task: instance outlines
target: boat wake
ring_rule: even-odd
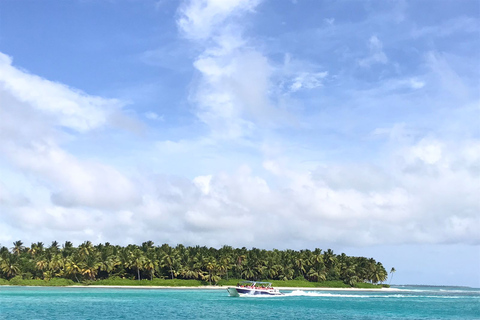
[[[308,291],[297,290],[290,292],[286,292],[282,295],[243,295],[240,297],[251,298],[274,298],[297,297],[338,297],[349,298],[347,297],[356,298],[367,298],[372,297],[368,295],[354,294],[342,294],[328,293],[316,292]]]
[[[352,294],[342,294],[332,293],[316,292],[308,291],[296,290],[289,293],[285,293],[285,296],[299,296],[320,297],[346,297],[361,298],[365,298],[369,297],[368,295]]]

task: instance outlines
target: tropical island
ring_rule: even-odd
[[[166,244],[156,247],[152,241],[143,242],[141,246],[131,244],[124,247],[107,243],[94,245],[88,240],[76,247],[68,240],[62,246],[55,240],[47,247],[41,242],[32,243],[28,248],[20,240],[14,242],[10,249],[4,246],[0,246],[0,285],[30,285],[53,286],[88,285],[197,287],[206,285],[213,286],[235,285],[239,280],[268,280],[281,287],[336,288],[380,288],[389,286],[383,283],[387,278],[387,272],[381,263],[372,258],[348,256],[344,253],[337,255],[330,249],[325,251],[321,249],[307,250],[266,250],[255,248],[235,248],[226,245],[219,249],[203,246],[186,246],[179,244],[174,247]]]

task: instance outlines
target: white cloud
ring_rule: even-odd
[[[290,87],[291,91],[293,92],[297,91],[301,89],[312,89],[323,86],[321,80],[325,78],[328,74],[328,72],[321,72],[319,73],[303,73],[294,78],[293,83]]]
[[[12,59],[3,53],[0,53],[0,77],[1,89],[19,101],[27,104],[48,116],[55,117],[58,122],[58,125],[65,126],[78,131],[87,131],[104,125],[107,121],[108,115],[123,106],[120,101],[90,96],[61,84],[49,81],[20,70],[12,66]]]
[[[164,119],[164,117],[154,112],[148,112],[144,113],[144,114],[147,119],[154,120],[163,121]]]
[[[298,59],[289,53],[286,53],[284,57],[283,65],[277,66],[273,77],[276,78],[279,83],[278,88],[279,93],[283,95],[293,93],[299,91],[313,89],[324,86],[323,85],[324,80],[328,77],[328,71],[319,71],[324,69],[323,67],[309,62]]]
[[[181,30],[187,38],[194,40],[207,40],[215,34],[219,32],[221,33],[219,26],[228,19],[236,18],[235,16],[246,11],[251,11],[257,6],[260,1],[258,0],[200,0],[198,1],[187,1],[179,10],[181,16],[177,22]]]
[[[201,190],[203,194],[208,195],[210,192],[210,185],[212,177],[211,175],[207,176],[200,176],[196,177],[193,181],[196,186]]]
[[[479,109],[474,87],[451,62],[452,56],[432,52],[426,55],[426,64],[413,71],[364,89],[363,83],[354,82],[363,90],[354,90],[344,74],[335,74],[335,85],[341,92],[341,100],[325,94],[315,97],[315,105],[321,99],[324,108],[316,114],[311,101],[305,100],[304,122],[299,130],[260,130],[283,117],[273,101],[292,92],[327,86],[327,72],[321,61],[308,61],[287,54],[283,65],[277,65],[253,45],[255,40],[245,37],[241,19],[256,9],[257,1],[188,1],[179,11],[178,27],[200,52],[192,62],[198,77],[194,79],[191,100],[198,118],[213,134],[188,141],[177,132],[160,142],[147,139],[130,150],[123,141],[115,147],[126,150],[117,157],[98,155],[84,147],[76,149],[76,143],[85,138],[84,146],[109,136],[108,126],[124,104],[120,101],[95,97],[33,75],[12,66],[10,58],[2,55],[0,65],[0,125],[0,172],[13,171],[10,176],[0,175],[0,242],[20,238],[27,242],[48,239],[109,241],[117,243],[138,242],[148,239],[172,243],[274,247],[311,247],[313,243],[353,245],[412,243],[479,243],[479,143],[472,128]],[[364,59],[351,61],[365,67],[389,63],[380,38],[372,35]],[[156,112],[145,112],[142,118],[161,120]],[[450,122],[460,128],[449,127],[447,134],[440,132]],[[334,140],[345,132],[349,142]],[[370,139],[368,132],[374,132],[375,142],[359,141]],[[429,122],[417,115],[420,111],[428,115]],[[271,85],[280,78],[280,90]],[[349,149],[349,157],[342,158],[344,149]],[[451,120],[455,112],[465,112]],[[430,113],[435,108],[445,113]]]
[[[329,25],[333,25],[335,21],[335,19],[333,18],[325,18],[324,21],[326,23]]]
[[[0,153],[13,169],[26,175],[32,180],[49,189],[52,202],[63,207],[75,207],[84,206],[98,208],[118,208],[123,204],[138,201],[138,195],[129,179],[110,166],[94,161],[80,160],[62,148],[62,144],[67,144],[75,135],[63,132],[62,127],[75,130],[81,134],[92,130],[106,127],[111,116],[118,111],[121,105],[119,101],[90,96],[67,87],[24,72],[12,66],[9,58],[2,54],[0,68],[4,72],[0,72],[0,100],[2,104],[0,112],[1,118]],[[29,200],[35,203],[35,198]]]
[[[153,182],[154,189],[142,187],[150,199],[129,209],[141,216],[128,215],[120,225],[125,226],[139,218],[149,221],[143,228],[128,230],[129,236],[136,238],[153,233],[155,228],[167,228],[163,223],[168,222],[170,240],[187,243],[204,243],[217,246],[227,243],[238,246],[251,245],[266,247],[277,246],[280,242],[286,247],[315,242],[357,246],[362,245],[412,243],[463,243],[478,244],[480,240],[477,233],[480,222],[477,214],[480,209],[476,196],[479,190],[478,170],[480,157],[477,150],[478,142],[469,141],[457,146],[427,137],[411,145],[407,144],[398,147],[389,157],[390,161],[379,166],[339,165],[326,164],[311,173],[291,169],[273,159],[266,162],[265,167],[276,177],[277,185],[252,172],[251,168],[245,165],[232,174],[220,173],[197,177],[191,180],[178,180],[171,177]],[[248,228],[249,234],[241,233]]]
[[[411,87],[411,88],[416,89],[420,89],[424,87],[425,86],[425,82],[415,79],[411,79],[410,78],[409,83]]]
[[[379,40],[377,36],[372,36],[369,40],[369,48],[370,52],[369,56],[359,61],[359,65],[362,67],[369,67],[374,64],[385,64],[389,61],[386,55],[383,50],[383,43]]]
[[[308,246],[311,242],[357,245],[408,243],[479,243],[478,231],[480,227],[478,202],[480,157],[478,140],[470,140],[457,143],[426,137],[415,142],[401,137],[404,131],[393,128],[389,138],[394,147],[385,161],[377,165],[339,164],[325,164],[310,172],[289,167],[281,158],[288,157],[280,150],[267,153],[272,156],[263,163],[268,174],[253,171],[247,164],[232,173],[218,171],[188,179],[172,176],[158,176],[149,172],[137,173],[135,179],[129,178],[114,168],[103,163],[78,159],[61,148],[59,133],[44,126],[57,123],[51,119],[44,123],[43,112],[30,112],[28,131],[21,126],[7,129],[9,137],[15,137],[17,144],[2,140],[2,155],[16,170],[32,176],[24,182],[41,189],[43,193],[14,195],[13,186],[4,181],[1,190],[2,220],[0,230],[15,228],[15,237],[28,242],[51,237],[60,240],[84,241],[86,236],[95,241],[114,241],[120,243],[149,238],[159,241],[195,244],[275,247],[280,243],[286,247]],[[23,109],[31,111],[36,109],[10,95],[8,90],[2,90],[9,103],[3,111],[15,124],[20,121]],[[189,144],[170,142],[157,146],[188,155],[192,150]],[[13,233],[7,233],[0,240],[10,241]],[[388,128],[377,131],[388,133]]]
[[[269,122],[279,117],[279,113],[271,106],[268,96],[270,81],[271,68],[265,56],[248,46],[248,40],[242,37],[242,25],[235,19],[253,10],[260,1],[194,1],[188,3],[180,9],[180,17],[177,22],[179,27],[188,39],[195,40],[205,48],[202,54],[198,56],[194,63],[195,68],[200,72],[201,77],[195,89],[192,101],[195,105],[199,119],[208,125],[216,139],[236,139],[250,135],[255,130],[257,122]]]

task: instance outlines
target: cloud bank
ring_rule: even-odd
[[[263,39],[253,37],[243,22],[256,14],[260,1],[185,1],[178,10],[176,21],[180,35],[197,51],[191,62],[197,76],[192,80],[190,101],[193,115],[205,128],[197,139],[152,139],[134,149],[127,139],[118,144],[118,159],[96,153],[78,145],[100,145],[102,138],[133,134],[115,127],[118,117],[130,117],[126,102],[88,94],[60,83],[50,81],[14,66],[11,57],[0,53],[0,243],[5,244],[20,239],[24,241],[108,241],[121,244],[146,241],[190,244],[304,248],[327,244],[358,246],[385,244],[480,244],[480,179],[480,144],[477,124],[479,111],[478,82],[457,57],[431,50],[424,53],[418,70],[411,73],[403,72],[380,35],[362,36],[363,54],[350,56],[351,72],[311,62],[295,53],[273,53],[258,45]],[[373,72],[373,68],[382,68],[381,78],[361,82],[356,71]],[[188,170],[192,175],[172,174],[163,167],[154,167],[159,161]],[[153,171],[138,166],[140,153],[145,162],[152,161]],[[156,112],[138,112],[151,120],[163,119]],[[416,33],[418,37],[429,36],[429,28]],[[341,24],[341,19],[332,19],[329,28]],[[199,170],[198,158],[205,158]]]

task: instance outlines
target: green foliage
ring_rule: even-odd
[[[156,286],[169,287],[167,286],[176,287],[189,286],[194,287],[199,286],[203,286],[207,284],[206,282],[197,280],[171,279],[159,279],[147,280],[145,279],[140,281],[131,279],[112,278],[108,279],[93,281],[84,284],[93,285],[100,285],[123,286]]]
[[[239,248],[224,246],[220,249],[196,246],[186,247],[180,244],[174,247],[166,244],[156,247],[152,241],[143,242],[141,246],[136,245],[118,246],[109,243],[94,245],[88,240],[76,247],[69,240],[62,245],[55,241],[48,246],[41,242],[33,243],[28,247],[19,239],[10,250],[6,247],[0,247],[0,281],[16,285],[71,285],[75,283],[89,285],[186,286],[221,285],[233,285],[242,280],[254,280],[269,279],[277,286],[304,287],[358,287],[368,283],[372,284],[381,283],[387,279],[387,272],[380,262],[363,257],[353,257],[343,254],[337,255],[330,249],[324,251],[320,249],[310,250],[271,250]]]
[[[49,280],[35,279],[24,279],[20,276],[16,276],[8,281],[9,282],[5,284],[23,286],[68,286],[75,285],[75,284],[72,280],[59,278],[54,278]]]
[[[239,279],[231,278],[227,280],[225,279],[219,280],[219,281],[217,285],[222,286],[233,286],[238,285],[236,284],[240,282],[244,280],[243,279]]]

